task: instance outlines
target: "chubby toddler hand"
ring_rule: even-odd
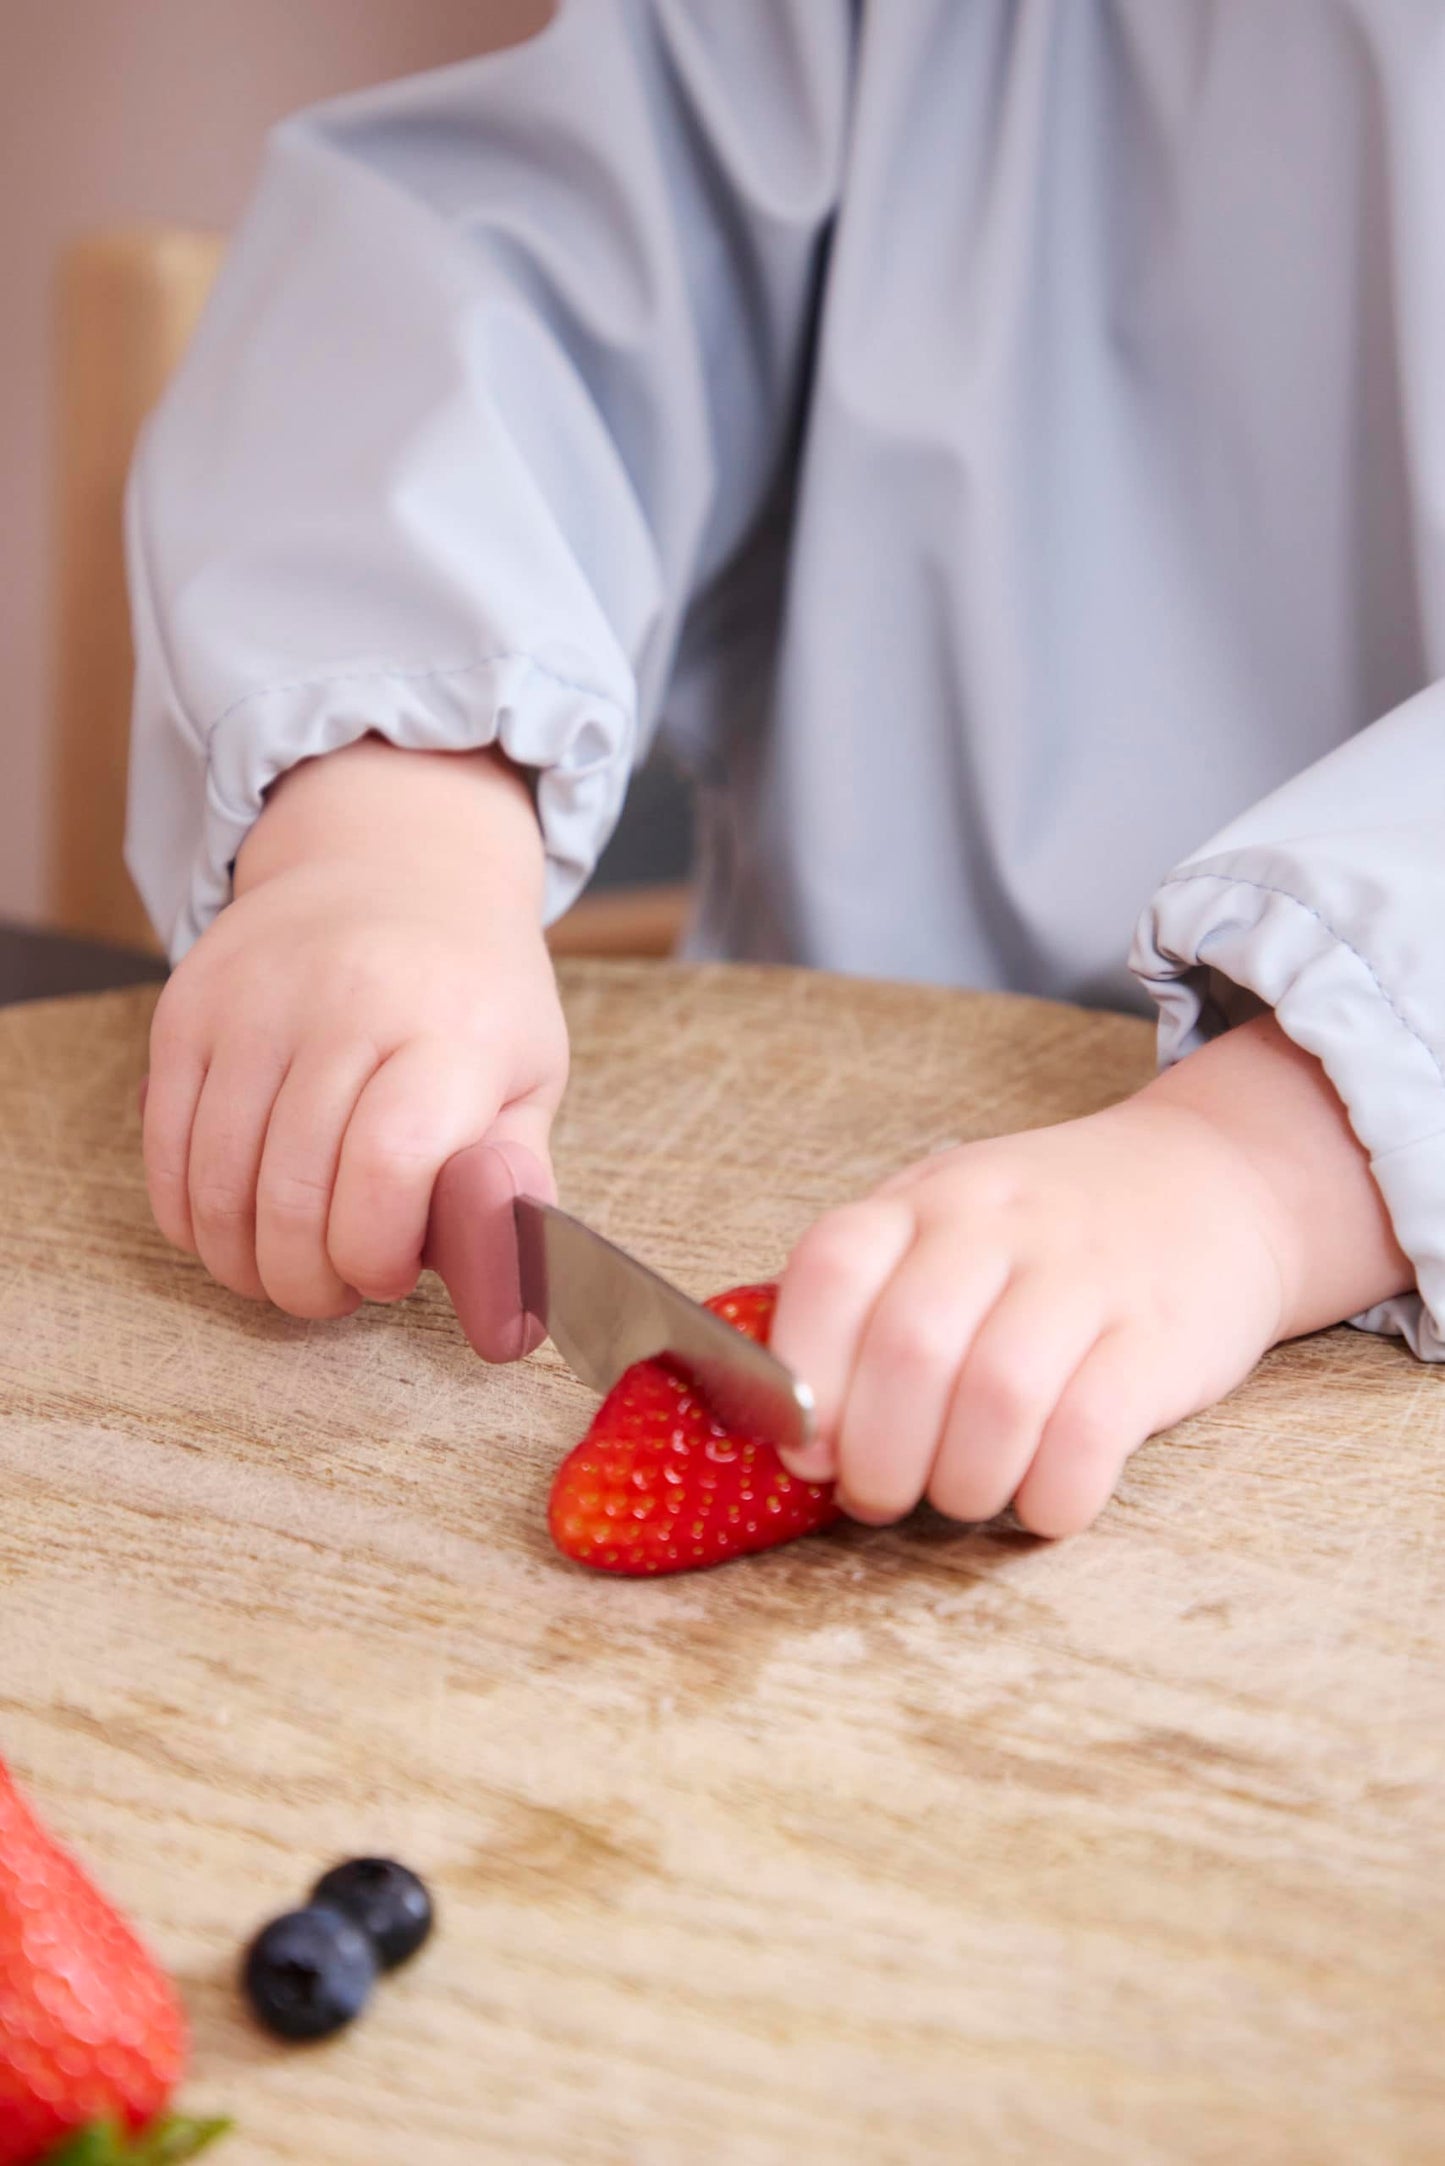
[[[518,777],[485,755],[407,754],[371,741],[295,770],[266,808],[237,865],[237,896],[184,959],[164,990],[154,1020],[144,1119],[145,1162],[152,1205],[161,1230],[230,1289],[312,1319],[346,1314],[363,1298],[395,1300],[411,1290],[420,1272],[435,1176],[451,1155],[482,1139],[525,1146],[549,1173],[548,1136],[567,1076],[567,1039],[541,926],[541,842],[531,804]]]
[[[924,1498],[956,1520],[985,1521],[1012,1503],[1025,1527],[1055,1537],[1084,1529],[1109,1499],[1129,1455],[1151,1435],[1228,1393],[1277,1339],[1339,1319],[1410,1283],[1361,1151],[1322,1072],[1265,1018],[1208,1047],[1121,1105],[1058,1126],[953,1148],[904,1171],[868,1198],[824,1216],[798,1243],[783,1278],[771,1343],[815,1389],[820,1441],[792,1467],[810,1480],[836,1476],[846,1510],[867,1522],[893,1521]]]

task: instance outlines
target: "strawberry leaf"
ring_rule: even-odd
[[[119,2148],[123,2139],[117,2125],[112,2121],[90,2125],[68,2139],[57,2149],[47,2154],[42,2166],[109,2166],[124,2155]]]
[[[142,2140],[140,2147],[132,2155],[132,2166],[177,2166],[196,2157],[232,2128],[232,2120],[222,2117],[199,2119],[176,2117],[156,2125]]]
[[[114,2121],[95,2123],[66,2140],[60,2148],[48,2154],[42,2166],[183,2166],[230,2129],[233,2124],[226,2118],[199,2119],[173,2117],[154,2124],[132,2146]]]

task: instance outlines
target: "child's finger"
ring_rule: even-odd
[[[928,1487],[929,1500],[946,1516],[972,1524],[992,1518],[1010,1503],[1035,1457],[1044,1429],[1105,1326],[1097,1296],[1076,1278],[1026,1270],[1015,1281],[983,1323],[962,1364]]]
[[[395,1300],[409,1293],[419,1277],[434,1182],[442,1163],[489,1130],[499,1111],[500,1088],[497,1075],[434,1040],[415,1039],[390,1056],[371,1077],[358,1099],[343,1138],[328,1223],[327,1250],[335,1273],[369,1300]]]
[[[908,1252],[875,1306],[864,1333],[842,1417],[838,1448],[840,1487],[850,1514],[876,1524],[899,1518],[917,1504],[928,1483],[960,1367],[975,1336],[1006,1290],[1011,1262],[1004,1249],[985,1243],[963,1256],[958,1241],[925,1232]]]
[[[345,1315],[358,1307],[360,1296],[335,1271],[327,1248],[327,1232],[343,1136],[362,1091],[381,1063],[374,1046],[361,1042],[304,1049],[293,1063],[274,1101],[263,1149],[256,1192],[256,1264],[267,1293],[276,1304],[294,1315],[317,1319]]]
[[[154,1053],[142,1110],[143,1158],[151,1207],[163,1236],[178,1248],[193,1254],[196,1246],[190,1211],[188,1182],[191,1135],[196,1108],[206,1077],[207,1063],[199,1048],[176,1044]]]
[[[1034,1533],[1057,1537],[1081,1532],[1093,1521],[1113,1493],[1128,1457],[1158,1428],[1177,1416],[1160,1412],[1157,1380],[1135,1334],[1117,1326],[1101,1337],[1080,1367],[1044,1429],[1037,1451],[1013,1498],[1017,1517]]]
[[[285,1067],[258,1054],[219,1049],[209,1067],[192,1124],[188,1168],[188,1197],[197,1253],[213,1277],[235,1293],[254,1300],[266,1298],[255,1257],[255,1213],[256,1185],[269,1115]]]
[[[828,1480],[836,1470],[836,1438],[860,1342],[873,1305],[912,1242],[916,1226],[912,1209],[899,1200],[870,1198],[828,1213],[809,1229],[794,1248],[781,1283],[770,1339],[780,1359],[812,1388],[819,1436],[806,1453],[786,1455],[791,1472],[803,1480]]]

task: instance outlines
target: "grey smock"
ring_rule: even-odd
[[[1331,1076],[1372,1164],[1421,1291],[1360,1319],[1445,1357],[1445,4],[1440,0],[572,0],[534,43],[314,109],[282,125],[193,350],[145,436],[128,503],[138,659],[129,862],[175,955],[228,900],[231,861],[272,780],[294,762],[374,731],[406,747],[501,746],[535,776],[555,915],[585,882],[641,756],[659,731],[700,781],[704,869],[691,951],[1127,1005],[1154,996],[1167,1061],[1264,1003]]]

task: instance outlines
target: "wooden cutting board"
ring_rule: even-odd
[[[152,995],[136,993],[9,1011],[0,1035],[0,1748],[174,1966],[195,2018],[194,2105],[234,2110],[233,2166],[450,2166],[482,2160],[595,2161],[1412,2161],[1445,2158],[1445,1379],[1392,1345],[1342,1330],[1280,1352],[1226,1405],[1147,1450],[1094,1534],[1052,1549],[1001,1525],[841,1531],[711,1575],[643,1585],[589,1578],[551,1553],[543,1521],[549,1477],[592,1405],[550,1354],[497,1373],[472,1359],[434,1282],[403,1307],[312,1328],[235,1302],[159,1242],[144,1207],[134,1103]],[[1034,1003],[753,971],[580,964],[564,975],[577,1061],[559,1151],[568,1200],[697,1293],[774,1270],[809,1217],[933,1145],[1093,1108],[1144,1076],[1151,1050],[1143,1024]],[[284,2051],[248,2027],[232,1984],[240,1943],[339,1855],[394,1850],[429,1875],[443,1916],[436,1943],[340,2043]]]

